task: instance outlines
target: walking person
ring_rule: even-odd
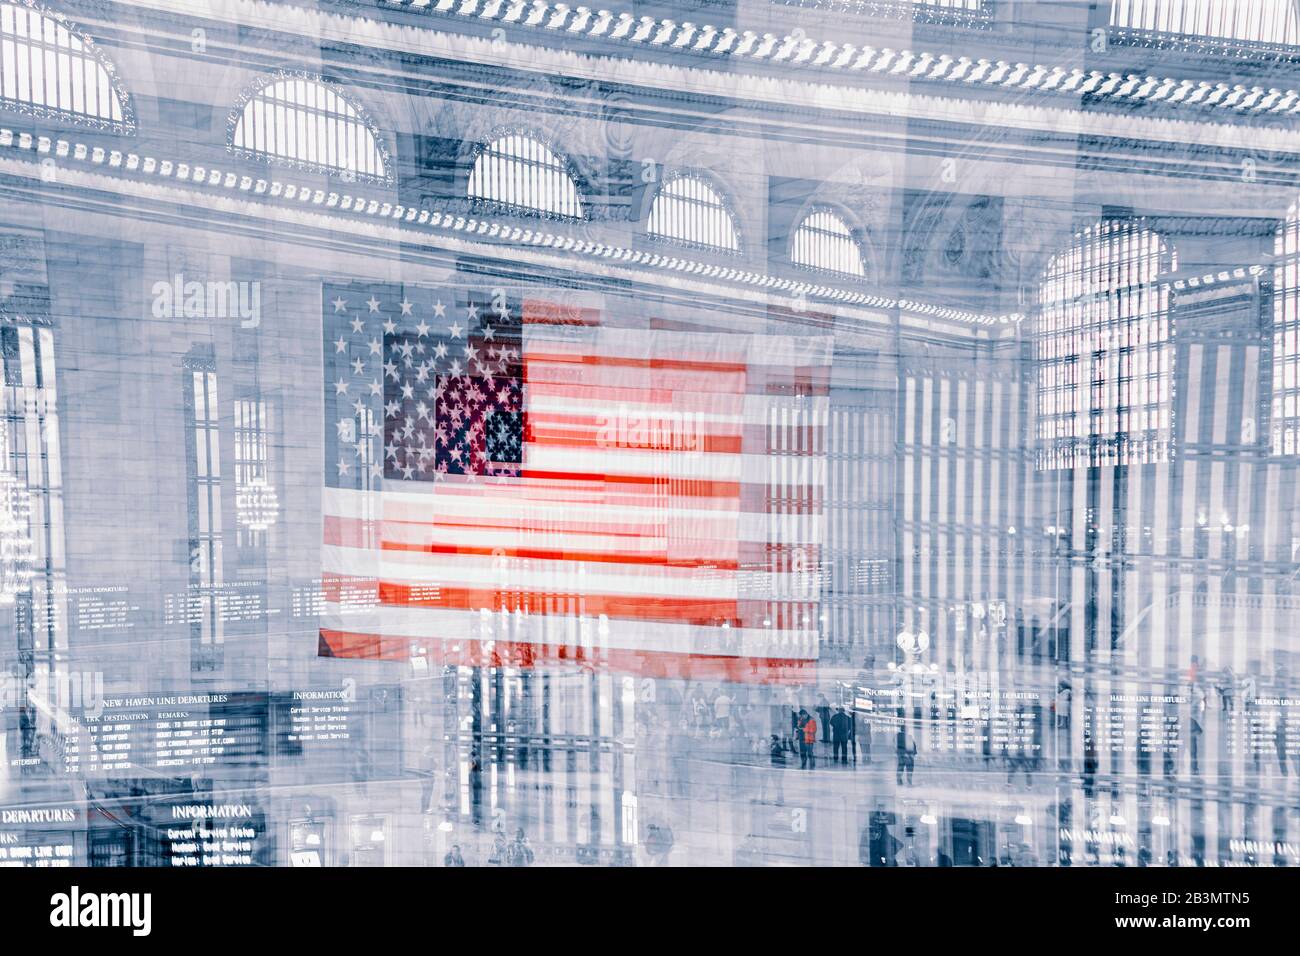
[[[831,742],[830,731],[831,706],[824,694],[820,694],[816,710],[817,716],[821,723],[823,742]]]
[[[728,696],[724,690],[718,693],[713,702],[715,724],[724,734],[729,732],[732,727],[732,711],[734,699]]]
[[[1206,708],[1205,696],[1204,692],[1199,685],[1194,685],[1191,696],[1189,725],[1191,773],[1199,774],[1199,763],[1200,743],[1204,728],[1204,716]]]
[[[1234,701],[1237,679],[1230,665],[1226,665],[1223,669],[1217,688],[1221,699],[1221,708],[1223,712],[1232,713],[1234,709]]]
[[[514,867],[525,867],[531,865],[534,860],[534,854],[529,844],[523,828],[517,828],[514,839],[506,849],[506,865]]]
[[[509,851],[509,845],[503,831],[498,830],[494,836],[492,849],[487,861],[489,865],[500,866],[507,865],[507,859]]]
[[[913,786],[912,778],[915,765],[915,757],[917,750],[916,743],[913,735],[908,734],[905,721],[900,723],[896,738],[897,760],[897,782],[901,787],[905,773],[907,780],[907,786]]]
[[[830,725],[833,750],[832,761],[842,764],[848,764],[848,751],[850,732],[852,721],[842,705],[837,707],[835,713],[830,719]]]
[[[1062,680],[1058,685],[1057,694],[1052,706],[1055,718],[1054,723],[1054,746],[1056,751],[1058,768],[1063,770],[1069,766],[1072,755],[1072,741],[1069,733],[1071,722],[1072,688],[1068,682]]]
[[[644,843],[645,849],[651,860],[651,865],[660,866],[668,866],[668,857],[674,845],[674,836],[671,827],[666,824],[662,826],[651,822],[648,827]]]
[[[872,763],[872,725],[865,715],[860,715],[855,711],[853,715],[854,735],[858,745],[861,750],[863,762],[868,764]]]
[[[801,769],[815,769],[816,761],[815,747],[817,739],[817,720],[805,711],[801,711],[801,721],[800,728],[802,735],[800,739],[800,763]]]
[[[476,824],[481,826],[483,822],[483,781],[482,762],[478,748],[472,748],[470,755],[470,770],[469,774],[472,810],[472,817]]]
[[[896,856],[900,843],[891,833],[890,827],[896,824],[896,815],[878,804],[877,809],[870,814],[867,827],[862,831],[859,844],[859,860],[862,865],[892,867],[897,865]]]
[[[437,756],[437,748],[431,743],[423,748],[421,760],[423,773],[421,791],[421,802],[420,809],[422,813],[430,813],[435,811],[434,797],[437,795],[439,779]]]

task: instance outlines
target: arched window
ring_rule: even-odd
[[[31,114],[61,118],[122,131],[133,129],[129,98],[116,82],[111,64],[100,55],[90,39],[72,30],[61,17],[25,3],[0,2],[0,102]]]
[[[983,5],[981,0],[910,0],[916,6],[926,6],[965,11],[980,11]]]
[[[577,187],[565,161],[543,143],[523,133],[512,133],[498,137],[479,150],[469,177],[468,196],[472,199],[504,207],[511,211],[575,219],[583,217],[583,210]]]
[[[1174,257],[1160,237],[1139,221],[1106,220],[1078,234],[1069,249],[1051,259],[1040,287],[1040,307],[1034,344],[1037,388],[1036,424],[1039,468],[1067,468],[1167,461],[1172,442],[1173,376],[1174,352],[1170,292],[1162,277],[1175,267]]]
[[[1272,380],[1272,431],[1271,442],[1273,454],[1300,455],[1300,200],[1291,209],[1276,233],[1274,279],[1274,358]]]
[[[710,184],[698,176],[686,174],[671,179],[661,187],[652,204],[648,224],[649,234],[654,237],[734,252],[739,251],[739,238],[732,215],[719,195]]]
[[[232,116],[231,147],[235,152],[254,158],[287,163],[320,172],[350,174],[372,181],[387,181],[390,176],[385,151],[379,137],[361,109],[333,87],[319,79],[305,76],[290,76],[268,80],[254,89]]]
[[[791,259],[795,264],[809,268],[853,277],[864,278],[866,273],[861,249],[843,220],[835,213],[828,210],[815,210],[805,217],[794,233],[791,250]]]
[[[1295,44],[1299,42],[1296,6],[1293,0],[1112,0],[1110,25],[1129,29],[1199,36],[1259,43]]]

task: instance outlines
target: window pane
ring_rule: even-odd
[[[386,179],[388,174],[378,138],[358,112],[320,82],[308,79],[269,82],[254,94],[242,114],[231,137],[231,146],[262,158],[286,160],[324,171],[347,171],[377,179]]]
[[[529,137],[512,134],[493,141],[480,151],[471,171],[468,188],[469,198],[509,207],[512,211],[537,212],[568,218],[580,218],[582,211],[576,185],[564,161],[547,146]]]

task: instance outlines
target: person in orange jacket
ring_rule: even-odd
[[[816,719],[802,709],[800,715],[800,729],[802,733],[800,740],[800,762],[801,769],[815,769],[815,748],[818,727]]]

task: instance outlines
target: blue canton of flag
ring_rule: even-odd
[[[523,451],[522,341],[520,305],[496,294],[374,284],[350,284],[324,287],[324,342],[327,485],[343,488],[373,488],[378,480],[439,481],[455,475],[471,482],[483,476],[517,476]]]

